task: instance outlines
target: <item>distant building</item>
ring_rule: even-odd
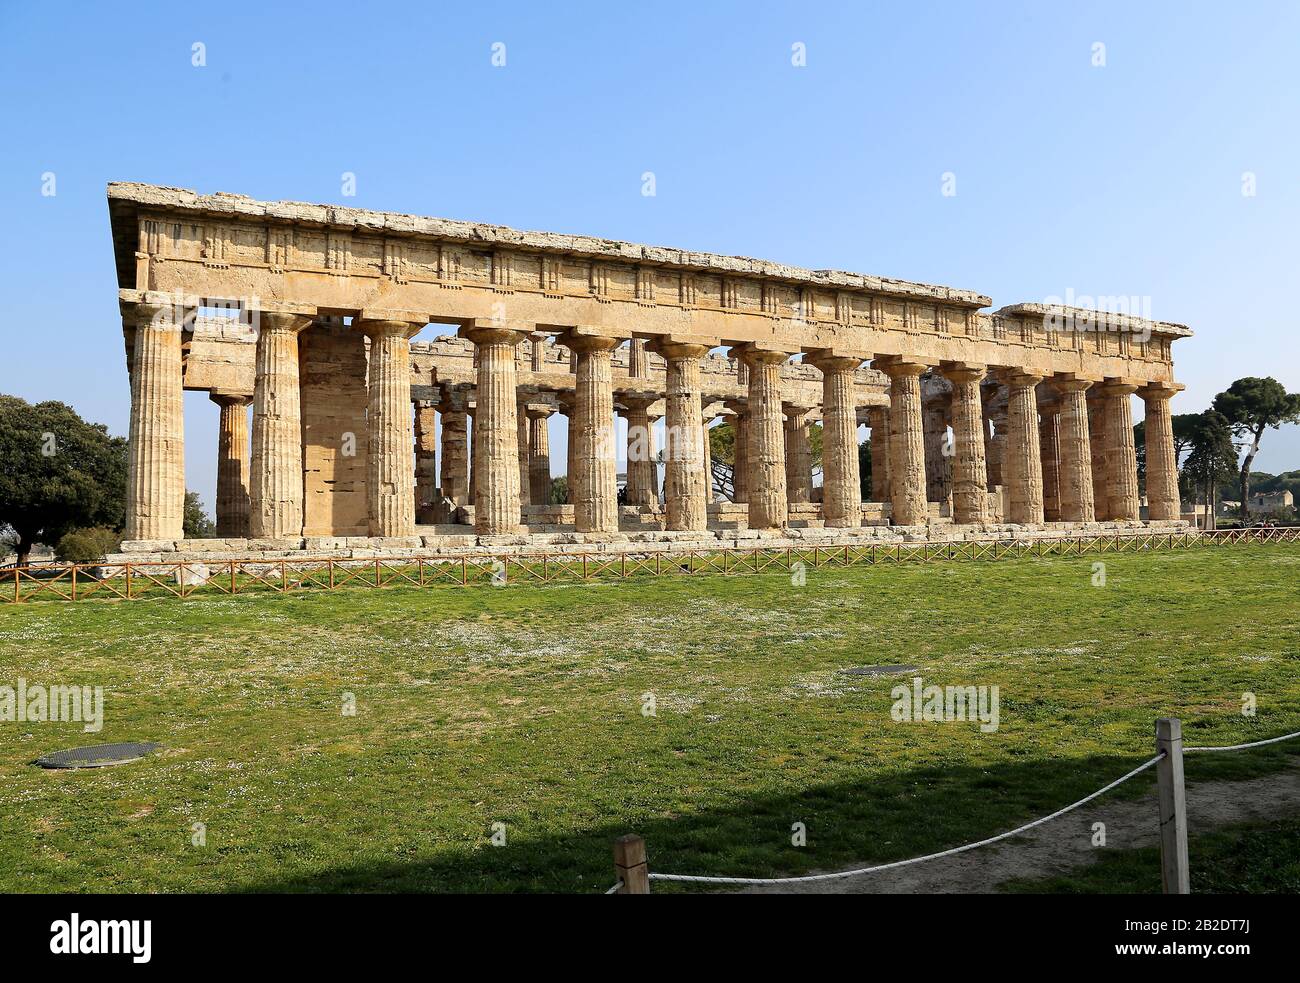
[[[1293,493],[1287,490],[1268,493],[1251,493],[1248,502],[1248,512],[1253,513],[1273,513],[1292,510],[1295,504]]]

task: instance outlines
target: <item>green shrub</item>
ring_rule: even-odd
[[[108,553],[117,552],[121,542],[121,535],[110,529],[101,527],[75,529],[65,534],[56,545],[55,552],[56,558],[61,561],[75,563],[96,563],[102,561]]]

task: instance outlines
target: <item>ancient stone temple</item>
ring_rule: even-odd
[[[993,534],[1042,535],[1179,522],[1179,500],[1168,399],[1182,387],[1172,379],[1171,343],[1192,333],[1180,324],[1023,302],[986,314],[991,299],[972,291],[835,271],[810,271],[764,261],[467,222],[114,183],[108,193],[131,390],[128,552],[402,550],[518,544],[688,543],[729,538],[973,538]],[[217,540],[183,541],[184,459],[205,449],[185,448],[182,391],[208,391],[219,415]],[[711,470],[708,428],[723,417],[736,432],[734,484],[722,495]],[[567,419],[568,465],[551,459],[548,420],[558,412]],[[1145,409],[1145,496],[1139,481],[1133,426],[1133,395]],[[867,431],[872,463],[868,494],[863,493],[859,445]],[[809,427],[821,423],[821,480],[815,477]],[[567,474],[568,501],[551,503],[551,476]],[[451,326],[427,341],[411,339],[430,324]],[[615,461],[628,461],[621,489]]]

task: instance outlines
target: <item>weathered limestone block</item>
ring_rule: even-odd
[[[962,364],[945,368],[943,372],[952,385],[951,404],[953,435],[953,455],[951,463],[953,520],[960,524],[984,523],[989,521],[985,448],[985,430],[982,412],[981,382],[985,374],[985,367]]]
[[[250,493],[250,536],[259,539],[277,539],[301,536],[304,524],[303,505],[304,485],[298,335],[312,323],[307,315],[260,311],[256,358]]]
[[[823,469],[822,508],[825,525],[842,529],[861,525],[861,484],[857,437],[857,415],[854,374],[861,364],[860,358],[840,357],[825,353],[815,353],[809,360],[823,374]]]
[[[214,393],[209,396],[220,408],[216,505],[216,535],[222,538],[238,538],[247,536],[249,524],[249,498],[250,442],[248,420],[251,398],[240,395],[234,396]]]
[[[127,512],[125,534],[127,541],[183,538],[184,494],[184,441],[182,375],[182,312],[167,306],[139,304],[127,315],[135,320],[127,490]]]

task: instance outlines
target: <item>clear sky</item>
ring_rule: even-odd
[[[140,4],[127,14],[107,5],[0,3],[0,271],[4,345],[0,390],[32,400],[59,399],[125,435],[129,399],[105,197],[106,183],[122,180],[458,218],[760,257],[811,268],[835,268],[976,289],[1002,305],[1074,294],[1145,297],[1153,317],[1189,324],[1197,336],[1174,345],[1175,373],[1187,386],[1174,412],[1199,411],[1237,376],[1269,374],[1300,390],[1295,289],[1300,208],[1300,5],[1168,3],[707,3]],[[187,480],[212,507],[218,410],[200,394],[186,394]],[[1273,472],[1300,467],[1300,431],[1267,434],[1256,467]],[[356,196],[343,196],[342,174],[356,174]],[[553,460],[563,461],[563,436],[555,422]],[[655,173],[656,195],[641,194],[644,172]],[[505,65],[492,64],[495,44],[504,45]],[[193,65],[195,43],[203,45],[206,65]],[[807,64],[791,64],[801,43]]]

